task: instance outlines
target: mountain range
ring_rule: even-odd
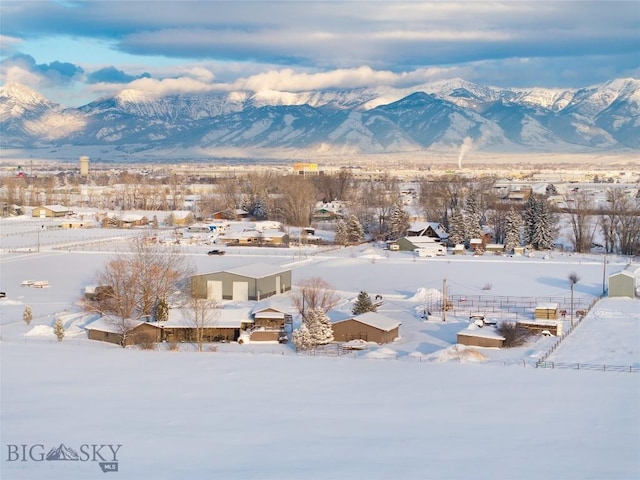
[[[626,78],[580,89],[504,88],[484,86],[458,79],[430,83],[406,89],[383,87],[297,92],[253,92],[243,91],[157,96],[129,88],[77,108],[68,108],[50,101],[37,92],[21,84],[9,83],[0,88],[0,140],[3,148],[32,148],[74,146],[110,146],[124,152],[187,150],[206,152],[239,151],[290,151],[358,153],[393,153],[456,149],[466,144],[480,151],[525,152],[556,152],[631,151],[640,150],[640,79]]]

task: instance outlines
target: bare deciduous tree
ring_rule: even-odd
[[[99,313],[106,316],[121,338],[121,344],[124,348],[130,332],[142,317],[151,317],[158,302],[167,300],[172,293],[177,290],[179,282],[185,279],[192,271],[184,256],[171,249],[159,244],[151,243],[144,238],[134,238],[130,245],[130,251],[117,254],[109,260],[96,277],[97,284],[101,287],[99,296],[83,301],[85,310]]]
[[[571,228],[572,236],[571,240],[573,244],[574,251],[580,253],[588,252],[591,248],[595,231],[595,226],[593,221],[592,206],[592,201],[590,196],[586,192],[580,191],[572,194],[569,200],[571,207],[567,212]]]
[[[300,281],[297,286],[297,290],[293,297],[293,302],[295,307],[302,317],[305,318],[306,312],[312,310],[319,308],[326,313],[337,305],[340,300],[339,296],[331,285],[320,277],[311,277]]]
[[[198,351],[201,352],[205,338],[206,330],[215,326],[220,314],[215,300],[202,298],[190,297],[187,303],[187,307],[185,310],[185,315],[188,322],[194,333],[193,339],[196,343]]]
[[[306,226],[310,223],[316,201],[316,192],[315,187],[311,181],[302,177],[293,175],[281,177],[278,187],[282,196],[279,199],[278,204],[279,212],[286,223],[293,226]]]

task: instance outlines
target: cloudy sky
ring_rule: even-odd
[[[239,89],[297,91],[313,89],[384,85],[404,87],[455,77],[482,84],[518,87],[583,87],[622,77],[640,77],[640,7],[638,1],[514,1],[504,2],[284,1],[23,1],[1,0],[0,5],[0,84],[15,81],[35,88],[50,99],[69,106],[77,106],[128,87],[158,93],[201,92]]]

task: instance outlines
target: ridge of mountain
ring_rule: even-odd
[[[386,153],[455,147],[470,139],[477,150],[582,151],[640,150],[640,80],[626,77],[579,89],[505,88],[479,85],[460,79],[443,80],[407,88],[378,87],[292,92],[265,91],[257,92],[241,91],[162,95],[127,89],[76,108],[64,108],[24,85],[9,83],[0,88],[0,131],[3,146],[18,148],[53,146],[107,145],[140,151],[185,148],[208,149],[289,149]]]

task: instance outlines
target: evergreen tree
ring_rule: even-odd
[[[453,245],[461,244],[465,241],[466,237],[465,232],[464,219],[460,211],[456,209],[453,213],[450,219],[449,242]]]
[[[524,225],[524,241],[526,245],[533,245],[533,233],[535,229],[535,224],[537,220],[538,210],[539,206],[537,200],[533,194],[530,195],[525,204],[523,215]]]
[[[59,342],[60,340],[61,342],[65,335],[65,331],[62,319],[59,318],[55,321],[54,326],[54,332]]]
[[[517,210],[512,209],[509,214],[506,221],[505,248],[506,252],[512,252],[516,246],[517,247],[521,245],[521,231],[523,223],[521,214]]]
[[[309,330],[306,324],[303,323],[300,328],[294,331],[292,336],[292,340],[297,350],[304,350],[312,347],[313,344]]]
[[[399,201],[393,205],[390,216],[390,223],[388,235],[388,240],[396,240],[404,236],[410,227],[409,214],[405,211],[403,203]]]
[[[532,234],[531,243],[536,250],[548,250],[552,248],[554,243],[554,234],[551,215],[547,202],[542,198],[538,203],[537,215]]]
[[[333,341],[333,330],[329,319],[325,312],[321,307],[318,307],[310,311],[309,311],[305,319],[305,322],[309,331],[311,339],[314,345],[324,345]]]
[[[31,308],[28,304],[24,309],[23,314],[23,319],[27,325],[29,325],[33,318],[33,313]]]
[[[355,215],[351,215],[348,219],[346,226],[347,226],[347,237],[349,243],[354,244],[361,243],[364,239],[364,230],[361,224],[358,219]]]
[[[467,241],[473,238],[482,238],[482,229],[480,225],[480,213],[478,209],[476,195],[471,193],[467,198],[466,202],[464,219],[465,241]]]
[[[352,312],[355,316],[366,312],[376,312],[377,310],[370,297],[367,292],[361,291],[358,296],[353,307]]]
[[[169,307],[166,299],[163,298],[158,300],[156,307],[155,317],[156,321],[161,322],[167,321],[169,316]]]
[[[348,245],[349,241],[347,229],[347,225],[343,219],[340,219],[336,224],[334,241],[336,244],[345,246]]]

